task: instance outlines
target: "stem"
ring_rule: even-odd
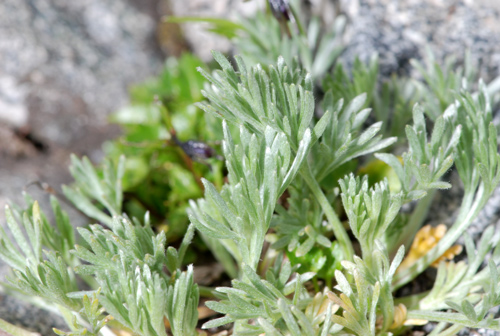
[[[221,263],[225,270],[228,275],[233,279],[238,277],[238,269],[235,264],[234,260],[241,264],[242,259],[241,255],[237,249],[237,245],[233,241],[229,240],[217,240],[214,238],[209,237],[203,234],[200,235],[205,243],[210,249],[219,263]]]
[[[448,323],[444,322],[440,322],[434,327],[432,331],[428,336],[437,336],[441,335],[441,332],[447,327]],[[463,329],[463,326],[462,327]]]
[[[294,7],[291,3],[289,7],[296,22],[300,35],[307,38],[307,35],[300,19],[297,12]]]
[[[321,189],[317,181],[313,175],[308,163],[305,163],[300,170],[302,176],[309,187],[322,208],[329,222],[333,229],[333,232],[343,251],[344,255],[344,260],[353,261],[354,251],[350,238],[337,216],[332,206]]]
[[[460,330],[465,326],[472,328],[484,328],[491,329],[496,331],[500,331],[500,327],[498,319],[490,320],[485,319],[479,322],[475,322],[471,321],[465,316],[459,313],[453,313],[434,311],[423,311],[415,310],[413,311],[409,311],[407,315],[407,319],[421,319],[431,321],[440,322],[444,322],[456,325],[461,328],[457,330]],[[451,335],[446,330],[444,335]]]
[[[394,305],[403,304],[410,310],[414,308],[418,308],[419,306],[420,301],[426,297],[429,293],[430,292],[429,290],[422,293],[412,295],[398,298],[394,298]]]
[[[479,212],[484,206],[489,196],[482,183],[479,187],[473,204],[466,213],[466,216],[459,216],[451,228],[439,242],[435,247],[430,250],[427,254],[418,260],[415,264],[410,267],[398,272],[394,278],[393,285],[393,290],[396,290],[412,280],[423,271],[449,248],[451,247],[470,225]],[[470,198],[466,195],[464,198],[465,202]]]
[[[325,282],[326,280],[326,287],[330,288],[329,289],[333,288],[332,283],[332,277],[326,277]]]
[[[65,322],[72,332],[76,330],[73,324],[73,315],[70,310],[60,305],[56,305],[60,313],[60,316],[62,316]],[[88,327],[88,325],[85,326]]]
[[[117,335],[107,326],[103,326],[99,332],[102,336],[113,336]]]
[[[470,324],[468,319],[464,316],[462,314],[456,313],[441,312],[435,311],[430,311],[414,310],[412,311],[408,311],[407,315],[407,319],[419,319],[438,322],[444,322],[448,323],[466,325]]]
[[[452,326],[445,330],[437,334],[436,336],[455,336],[458,332],[464,328],[464,326],[462,325],[452,325]]]
[[[12,286],[7,283],[0,283],[0,293],[8,295],[17,299],[28,303],[34,306],[52,313],[54,313],[57,315],[61,315],[60,310],[54,304],[50,304],[45,301],[37,296],[30,296],[22,294],[19,290]]]
[[[394,318],[394,303],[393,296],[391,292],[390,284],[385,284],[380,290],[379,303],[378,303],[382,312],[383,317],[383,321],[382,330],[384,331],[388,330],[393,322]]]
[[[319,292],[320,290],[318,282],[317,277],[314,277],[312,280],[315,292]]]
[[[215,294],[215,289],[211,287],[206,286],[202,286],[198,285],[199,293],[201,297],[210,298],[216,298]]]
[[[1,335],[7,335],[28,336],[40,336],[40,334],[31,332],[14,325],[9,323],[6,321],[0,318],[0,331]]]
[[[400,236],[395,244],[391,248],[391,254],[395,254],[398,248],[403,244],[405,248],[405,251],[409,251],[410,247],[415,236],[417,232],[426,218],[431,204],[437,191],[433,189],[429,191],[427,195],[420,201],[412,213],[407,224],[404,229],[401,236]]]
[[[267,225],[267,229],[261,233],[259,228],[256,228],[253,234],[254,236],[250,237],[250,244],[249,248],[250,254],[250,260],[243,260],[257,273],[258,262],[259,263],[262,252],[263,247],[265,238],[265,234],[270,225]]]

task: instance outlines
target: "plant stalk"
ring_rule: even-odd
[[[426,218],[431,204],[437,191],[433,189],[434,190],[429,190],[427,195],[419,202],[414,210],[411,215],[408,222],[403,231],[401,236],[399,237],[397,241],[391,248],[391,255],[395,255],[398,248],[403,244],[405,248],[405,251],[409,251],[413,240],[416,234],[421,227],[423,222]]]
[[[500,327],[497,320],[488,321],[487,319],[477,322],[473,322],[468,319],[463,315],[458,313],[452,313],[436,311],[424,311],[414,310],[412,311],[408,311],[407,315],[407,319],[419,319],[438,322],[444,322],[457,325],[458,330],[454,329],[457,331],[461,330],[464,326],[474,328],[486,328],[498,331],[500,331]],[[451,335],[445,330],[446,335]]]
[[[300,170],[302,176],[309,187],[322,208],[329,222],[333,229],[333,232],[343,251],[344,255],[344,260],[353,261],[354,251],[350,238],[337,216],[332,206],[326,197],[314,176],[308,163],[304,163]]]
[[[396,273],[393,283],[393,290],[396,290],[409,282],[426,269],[433,262],[449,249],[465,231],[470,225],[479,212],[484,206],[490,196],[486,191],[482,182],[477,191],[475,199],[466,216],[459,216],[451,228],[439,242],[426,255],[421,258],[412,266],[400,272]],[[464,201],[467,201],[469,195],[465,195]]]

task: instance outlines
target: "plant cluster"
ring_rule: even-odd
[[[216,63],[209,68],[190,55],[168,61],[162,76],[132,90],[132,105],[112,117],[124,127],[125,135],[106,146],[107,157],[98,169],[85,158],[72,157],[71,171],[76,183],[64,188],[65,197],[89,217],[98,222],[75,232],[56,198],[52,198],[52,222],[29,196],[26,209],[8,205],[6,215],[10,235],[0,229],[0,257],[13,268],[5,289],[18,290],[60,313],[68,323],[69,332],[54,330],[59,335],[113,335],[113,330],[126,330],[135,335],[199,335],[231,323],[233,335],[316,336],[353,335],[402,335],[416,325],[438,322],[432,336],[453,335],[465,327],[500,330],[500,319],[488,312],[499,305],[500,232],[489,226],[477,246],[466,232],[500,182],[500,158],[496,125],[492,121],[492,110],[498,101],[496,84],[483,84],[467,63],[464,70],[455,70],[451,61],[442,69],[428,56],[426,64],[413,62],[423,79],[379,78],[377,57],[367,64],[357,60],[349,71],[336,61],[342,48],[339,37],[346,21],[340,16],[331,30],[323,31],[318,17],[306,24],[285,1],[270,1],[270,10],[238,24],[223,20],[209,20],[215,32],[233,38],[242,56],[234,56],[234,64],[218,51],[213,53]],[[450,170],[456,170],[465,192],[457,215],[450,228],[423,226],[437,191],[449,189]],[[194,268],[185,261],[196,233],[198,249],[207,248],[231,278],[231,286],[208,288],[194,284]],[[429,267],[438,267],[435,282],[427,292],[403,296],[397,290],[408,285]],[[212,298],[204,304],[220,315],[202,324],[198,321],[199,296]],[[463,236],[466,260],[452,261],[463,249],[456,242]],[[11,333],[14,327],[0,319],[0,329]],[[215,150],[206,143],[221,144]]]

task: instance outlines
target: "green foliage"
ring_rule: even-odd
[[[19,336],[40,336],[40,334],[30,332],[17,326],[13,325],[2,319],[0,319],[0,331],[5,333],[14,335]]]
[[[394,154],[378,153],[377,157],[392,168],[400,180],[401,190],[396,192],[390,190],[386,179],[370,187],[367,178],[360,179],[351,175],[339,181],[343,206],[353,233],[361,246],[362,256],[349,261],[349,249],[344,249],[342,266],[351,274],[347,277],[337,270],[335,276],[340,294],[330,293],[330,298],[342,308],[342,316],[332,313],[331,320],[355,335],[379,335],[389,332],[401,332],[401,324],[396,323],[396,311],[393,292],[428,266],[452,245],[484,205],[483,197],[488,197],[498,182],[496,132],[493,126],[486,126],[490,117],[488,100],[484,89],[476,101],[465,93],[457,101],[456,105],[437,117],[429,137],[423,109],[416,105],[413,109],[413,125],[405,126],[409,148],[400,161]],[[243,271],[231,289],[224,289],[225,299],[219,303],[209,303],[210,307],[226,316],[204,325],[208,327],[234,322],[237,334],[259,335],[264,331],[276,335],[317,334],[295,304],[287,303],[265,282],[254,274],[255,259],[248,265],[248,250],[259,256],[263,244],[249,244],[257,249],[246,248],[235,250],[236,243],[241,246],[242,236],[263,242],[263,233],[270,226],[255,227],[261,221],[257,216],[244,225],[239,224],[243,218],[252,218],[248,210],[261,202],[266,190],[252,198],[250,189],[242,188],[247,199],[227,191],[249,179],[244,167],[258,175],[268,161],[262,150],[250,160],[245,157],[237,160],[243,167],[235,170],[231,150],[239,140],[244,152],[250,138],[258,139],[257,135],[272,139],[266,132],[272,128],[285,133],[291,144],[292,153],[296,151],[296,128],[283,125],[300,125],[287,110],[286,99],[278,100],[281,82],[273,81],[274,77],[258,66],[248,70],[241,59],[236,58],[240,72],[236,73],[222,55],[214,54],[223,70],[212,75],[204,74],[215,88],[204,93],[211,102],[200,105],[205,111],[242,126],[239,139],[225,137],[225,151],[230,179],[222,190],[223,198],[215,193],[215,188],[207,186],[205,200],[199,202],[191,219],[200,231],[217,239],[231,252]],[[278,206],[273,222],[278,240],[274,239],[274,247],[279,249],[291,244],[296,256],[303,256],[317,244],[332,245],[323,233],[317,234],[322,215],[326,215],[337,239],[342,236],[331,215],[331,202],[312,179],[321,180],[348,161],[359,156],[381,150],[394,143],[396,139],[381,140],[379,123],[358,134],[370,111],[365,109],[366,95],[355,96],[355,89],[343,92],[353,100],[342,110],[342,101],[335,103],[331,92],[325,95],[323,103],[327,112],[320,121],[310,120],[313,129],[322,128],[322,133],[313,133],[313,143],[310,155],[318,172],[314,175],[303,165],[288,198],[288,208]],[[468,160],[469,167],[459,166],[466,161],[457,157],[458,170],[462,178],[472,178],[469,188],[478,201],[469,204],[467,217],[459,219],[441,241],[426,255],[416,260],[413,266],[398,268],[404,256],[403,244],[409,234],[398,216],[403,203],[425,199],[424,206],[432,196],[431,190],[451,188],[450,184],[441,180],[453,164],[453,158],[461,151],[463,157],[477,157],[476,162]],[[466,325],[479,326],[478,322],[492,306],[472,308],[468,303],[459,308],[451,302],[447,307],[452,307],[471,320]],[[464,322],[458,317],[444,317],[437,306],[424,313],[409,304],[409,316],[425,314],[427,320]],[[417,206],[408,223],[411,241],[426,213]],[[455,286],[451,290],[470,296],[476,288]],[[294,82],[309,87],[299,68],[293,67],[298,75]],[[248,284],[261,289],[262,298],[249,293]],[[482,296],[488,303],[496,304],[496,294]],[[315,199],[311,207],[310,195],[302,189],[307,184]],[[307,95],[300,95],[300,106],[307,106]],[[393,262],[389,264],[389,254],[397,248]],[[259,325],[248,325],[249,319],[257,319]],[[295,78],[287,75],[284,87]],[[479,185],[480,178],[492,186]],[[494,329],[496,322],[492,320],[487,325]],[[274,68],[271,64],[268,71],[273,75]],[[439,281],[444,278],[441,268]],[[476,274],[476,267],[469,276]],[[381,315],[382,323],[376,324]],[[235,237],[235,233],[246,232]]]
[[[100,331],[105,325],[113,317],[109,316],[102,316],[104,309],[99,305],[98,296],[100,292],[100,288],[96,292],[92,293],[92,299],[90,299],[88,295],[84,295],[82,299],[83,307],[80,312],[81,314],[89,324],[90,330],[86,327],[81,325],[77,320],[77,316],[72,314],[72,321],[71,325],[73,331],[68,333],[54,328],[54,332],[58,335],[71,336],[98,336]]]
[[[190,22],[202,22],[209,25],[208,31],[231,39],[241,56],[247,64],[255,65],[260,64],[264,67],[274,63],[279,57],[283,57],[287,64],[300,64],[311,76],[313,80],[321,79],[334,64],[344,49],[342,38],[346,23],[346,18],[342,16],[337,17],[332,25],[326,29],[319,18],[315,17],[310,20],[307,29],[307,33],[303,30],[303,26],[295,8],[297,3],[288,3],[290,15],[294,18],[289,22],[282,22],[275,20],[270,12],[259,12],[253,17],[249,17],[242,20],[241,24],[229,20],[200,17],[168,17],[166,22],[175,22],[179,23]]]
[[[76,182],[72,187],[63,186],[63,190],[66,197],[82,211],[90,217],[99,221],[108,226],[111,226],[113,216],[119,216],[121,212],[123,197],[122,186],[121,182],[124,174],[125,164],[125,157],[121,156],[117,165],[115,167],[111,161],[107,160],[103,163],[102,175],[100,176],[95,169],[89,159],[85,157],[81,160],[72,154],[71,159],[72,163],[70,170]]]
[[[276,66],[270,65],[268,72],[259,65],[248,68],[240,57],[235,57],[239,72],[237,73],[227,59],[220,53],[214,51],[214,57],[223,70],[216,70],[212,76],[200,68],[199,70],[216,89],[205,90],[201,92],[210,100],[210,104],[204,102],[197,105],[204,111],[215,116],[236,124],[242,123],[250,132],[263,136],[268,126],[276,131],[285,133],[292,149],[296,152],[300,141],[309,127],[314,113],[314,100],[312,92],[313,86],[310,76],[296,66],[288,67],[283,58],[279,58]],[[318,128],[313,131],[313,135],[318,138],[324,130],[324,125],[329,119],[328,113]]]
[[[10,207],[6,206],[5,212],[8,226],[11,233],[14,238],[14,242],[9,239],[4,230],[0,228],[0,254],[3,260],[13,268],[13,275],[7,278],[11,284],[29,295],[36,296],[72,310],[80,310],[81,303],[66,296],[66,293],[78,290],[74,274],[58,252],[53,250],[43,251],[42,217],[38,203],[34,202],[31,217],[25,212],[22,217],[22,227],[14,217]],[[23,228],[28,237],[23,233]]]
[[[128,328],[139,334],[151,336],[156,335],[161,335],[166,336],[164,321],[164,317],[166,309],[166,301],[157,299],[167,297],[167,287],[165,279],[155,272],[151,272],[147,264],[142,267],[138,266],[134,269],[130,270],[126,265],[116,265],[114,269],[108,273],[104,272],[100,275],[101,284],[103,285],[103,294],[101,298],[101,302],[105,308],[115,319]],[[118,260],[117,264],[123,263],[123,260]]]
[[[402,192],[395,194],[391,194],[387,181],[385,180],[369,188],[366,175],[361,181],[359,177],[355,178],[352,174],[348,177],[339,181],[342,193],[341,195],[343,204],[347,215],[352,232],[360,244],[363,256],[370,258],[370,254],[375,248],[377,241],[383,240],[395,218],[399,212],[403,202],[403,197]]]
[[[417,262],[412,268],[401,273],[396,281],[398,286],[408,281],[428,266],[448,249],[464,232],[485,205],[491,194],[500,181],[500,172],[499,168],[500,156],[497,149],[497,132],[491,121],[491,109],[487,94],[483,85],[483,89],[476,101],[467,93],[462,93],[455,104],[450,106],[444,113],[444,117],[448,118],[456,130],[450,139],[450,143],[447,148],[451,146],[456,146],[456,164],[457,170],[464,185],[465,193],[459,213],[454,223],[443,239],[422,259]],[[446,158],[446,150],[440,149],[439,158]],[[432,145],[436,137],[431,137],[431,147],[436,147],[439,145]],[[434,162],[443,162],[447,160],[435,160]],[[457,137],[460,129],[462,136]],[[440,131],[435,125],[435,132]],[[445,169],[439,169],[444,173]]]
[[[271,19],[271,15],[267,13],[259,13],[255,17],[243,20],[243,29],[240,36],[233,41],[245,60],[251,64],[273,64],[278,57],[283,57],[287,64],[293,64],[294,59],[298,57],[298,61],[310,74],[314,80],[322,78],[329,70],[340,55],[344,48],[341,38],[347,20],[343,17],[338,17],[325,32],[318,18],[313,18],[308,25],[307,34],[301,33],[293,24],[289,24],[290,36],[283,34],[279,22]]]
[[[244,263],[255,269],[257,265],[265,235],[267,233],[277,200],[296,174],[306,154],[311,140],[308,129],[301,140],[295,158],[291,158],[291,147],[283,133],[278,133],[270,128],[266,129],[263,137],[258,138],[242,127],[239,136],[241,142],[239,146],[235,146],[233,139],[226,124],[224,124],[224,150],[229,173],[228,177],[229,181],[219,193],[213,185],[204,180],[207,198],[192,207],[193,215],[189,216],[192,222],[203,234],[216,239],[228,239],[223,242],[227,249],[239,263]]]
[[[337,64],[333,72],[325,77],[322,87],[325,92],[331,91],[334,101],[338,101],[341,99],[345,99],[346,101],[350,101],[362,94],[367,94],[363,106],[370,106],[376,93],[378,74],[378,58],[374,56],[367,66],[358,59],[355,60],[350,75],[341,64]]]
[[[323,219],[324,214],[318,202],[316,201],[304,182],[299,180],[288,188],[289,196],[286,200],[286,207],[282,205],[278,204],[276,208],[276,214],[273,218],[271,226],[275,232],[275,240],[271,248],[279,250],[284,249],[289,259],[293,265],[301,264],[297,272],[301,273],[309,271],[316,272],[316,276],[328,282],[334,275],[334,271],[340,268],[341,251],[336,241],[331,242],[330,237],[332,229]]]
[[[457,92],[461,89],[464,82],[468,83],[477,82],[478,79],[476,70],[470,59],[470,54],[466,54],[463,66],[457,68],[455,58],[451,57],[447,58],[444,65],[439,65],[436,61],[431,49],[427,49],[427,56],[424,64],[415,60],[411,61],[412,65],[419,71],[425,82],[425,84],[417,82],[415,83],[421,93],[421,97],[425,100],[427,115],[433,120],[440,116],[444,110],[454,102],[453,92]]]
[[[195,330],[198,320],[198,313],[197,311],[199,296],[198,286],[193,283],[193,268],[191,264],[187,271],[180,274],[175,283],[169,286],[169,291],[167,297],[167,302],[166,315],[171,324],[171,329],[174,336],[187,336],[196,335]]]
[[[419,309],[423,310],[440,308],[445,309],[452,306],[448,304],[451,300],[455,302],[470,301],[475,304],[480,298],[481,289],[485,293],[496,293],[489,290],[488,286],[497,282],[493,281],[489,284],[488,279],[496,272],[496,268],[495,264],[499,261],[500,248],[498,247],[499,233],[494,233],[494,228],[490,226],[484,232],[476,248],[471,238],[468,234],[464,235],[465,244],[467,255],[467,262],[461,261],[457,263],[441,263],[438,269],[438,274],[433,288],[419,303]],[[487,255],[494,248],[493,254],[488,266],[479,271]],[[495,269],[491,269],[492,265]]]
[[[201,90],[205,82],[204,78],[197,72],[196,67],[206,67],[197,57],[186,53],[179,59],[168,58],[162,72],[158,77],[131,88],[131,105],[120,110],[111,116],[111,121],[120,125],[125,133],[114,141],[107,143],[104,147],[106,153],[111,162],[118,162],[123,154],[126,158],[123,169],[121,181],[123,192],[123,209],[131,217],[141,218],[149,210],[153,226],[162,225],[166,230],[168,239],[176,240],[182,237],[188,225],[186,211],[188,200],[199,198],[202,194],[202,186],[199,177],[204,177],[220,185],[221,173],[221,163],[216,159],[210,159],[200,162],[188,156],[175,140],[183,141],[192,140],[212,142],[220,138],[221,132],[220,125],[216,124],[209,118],[205,118],[193,104],[202,99]],[[83,211],[91,217],[95,218],[87,211]]]
[[[20,215],[6,206],[6,214],[8,226],[17,246],[11,242],[3,228],[0,232],[0,255],[13,269],[13,274],[7,278],[13,287],[32,297],[40,297],[55,309],[59,309],[66,318],[72,331],[68,333],[57,330],[59,335],[101,335],[100,330],[106,330],[105,324],[112,316],[121,324],[138,333],[146,335],[166,335],[164,317],[171,318],[180,331],[174,328],[172,330],[176,336],[194,334],[198,294],[197,285],[192,283],[192,268],[188,270],[187,275],[179,270],[187,248],[193,237],[193,226],[189,229],[179,249],[165,248],[166,241],[164,232],[157,235],[152,231],[147,217],[144,226],[137,221],[131,222],[127,218],[115,217],[111,224],[111,231],[99,225],[93,225],[88,229],[79,229],[80,234],[88,244],[88,248],[78,245],[73,246],[71,261],[76,271],[84,280],[93,279],[87,285],[99,286],[98,290],[90,292],[80,291],[74,272],[55,248],[61,247],[63,253],[74,238],[73,228],[63,226],[69,223],[65,212],[61,210],[57,201],[53,200],[53,207],[56,219],[63,235],[64,242],[55,243],[44,238],[55,229],[50,225],[35,201],[32,206],[32,211],[22,213],[22,228],[15,217]],[[172,305],[177,306],[182,297],[180,293],[189,296],[187,309],[184,315],[171,317]],[[164,266],[179,278],[172,278],[164,272]],[[175,296],[170,301],[157,299],[169,295]],[[51,250],[42,250],[43,246]],[[102,315],[105,310],[109,315]],[[23,234],[23,228],[28,237]]]
[[[206,30],[223,36],[228,38],[232,38],[236,37],[239,31],[245,27],[232,21],[223,19],[207,17],[175,17],[171,16],[166,18],[165,22],[176,23],[187,23],[200,22],[205,23],[211,26]]]
[[[165,250],[166,240],[164,232],[155,235],[151,228],[147,219],[144,227],[137,223],[133,224],[128,220],[124,218],[115,218],[112,223],[111,230],[104,229],[101,225],[91,225],[89,229],[83,228],[78,228],[78,232],[87,243],[90,248],[89,249],[79,245],[75,245],[75,255],[91,264],[79,265],[76,270],[80,273],[94,274],[110,270],[116,263],[120,259],[127,267],[136,263],[140,266],[147,264],[152,270],[161,272],[166,260]]]
[[[332,122],[328,124],[319,145],[315,147],[314,155],[315,161],[314,169],[316,170],[317,179],[320,181],[324,179],[344,164],[358,157],[378,151],[394,143],[397,139],[393,138],[382,139],[382,135],[377,135],[381,128],[381,122],[377,122],[361,132],[362,125],[367,119],[370,113],[371,109],[363,109],[366,99],[366,93],[356,97],[343,108],[343,99],[335,102],[329,90],[324,99],[323,104],[323,109],[333,111]]]
[[[207,306],[212,309],[226,314],[226,316],[206,323],[203,328],[214,327],[238,320],[259,319],[259,325],[252,325],[248,323],[239,324],[235,332],[244,335],[257,335],[269,329],[278,332],[273,325],[278,324],[278,329],[290,331],[292,335],[302,335],[301,330],[308,332],[314,328],[301,311],[304,307],[297,307],[296,304],[307,303],[300,298],[307,293],[302,289],[302,284],[314,275],[310,273],[305,273],[290,281],[289,278],[292,273],[292,268],[289,262],[282,263],[275,263],[274,267],[267,272],[265,280],[260,278],[249,266],[243,266],[244,281],[233,280],[232,287],[217,288],[218,293],[223,293],[224,300],[217,302],[213,301],[207,302]],[[294,292],[292,299],[286,297]],[[315,326],[320,328],[320,322]]]

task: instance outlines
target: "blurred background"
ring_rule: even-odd
[[[21,203],[23,190],[43,202],[48,203],[47,193],[60,193],[60,185],[72,181],[68,169],[70,153],[87,156],[95,163],[103,158],[102,143],[120,135],[120,127],[109,122],[108,116],[129,102],[128,90],[131,86],[159,74],[167,58],[191,51],[205,61],[211,60],[210,50],[215,49],[225,52],[234,52],[228,39],[206,32],[206,25],[202,23],[177,24],[164,22],[164,16],[194,16],[228,18],[235,20],[242,16],[250,16],[265,6],[264,0],[107,0],[0,0],[0,205],[2,209],[8,200]],[[500,67],[500,0],[341,0],[311,0],[302,2],[305,15],[320,13],[327,27],[339,13],[346,15],[348,24],[343,38],[345,50],[339,59],[349,67],[356,55],[366,62],[375,53],[379,53],[381,74],[388,77],[393,73],[410,73],[409,59],[423,57],[427,45],[431,47],[438,61],[449,55],[454,55],[460,63],[466,49],[478,65],[483,78],[488,81],[498,76]],[[52,334],[51,326],[64,327],[64,323],[15,299],[0,294],[0,318],[23,325],[44,335]],[[74,223],[83,223],[77,212],[73,211]],[[0,267],[0,280],[7,270]]]

